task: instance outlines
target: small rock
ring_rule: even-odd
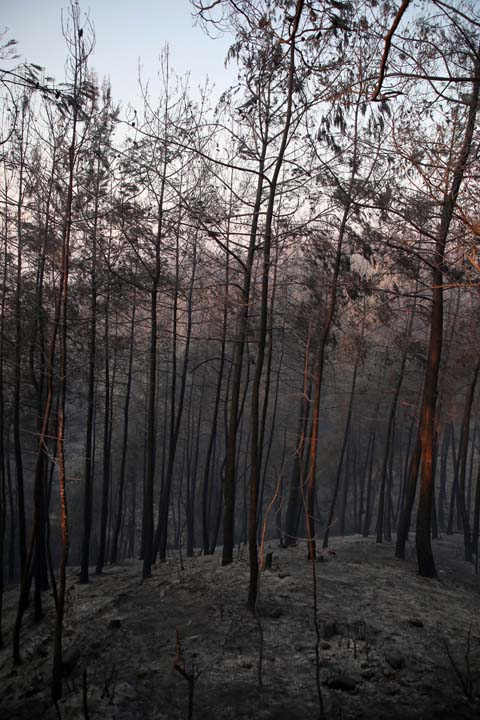
[[[415,627],[422,628],[424,627],[424,624],[422,620],[418,618],[412,618],[408,620],[408,621],[410,625]]]
[[[323,641],[321,643],[321,649],[324,650],[329,650],[331,649],[331,645],[329,642]]]
[[[280,618],[283,614],[283,611],[281,607],[277,607],[271,612],[270,616],[272,619],[276,619]]]
[[[390,667],[396,670],[399,670],[405,667],[406,663],[404,656],[399,653],[391,653],[386,656],[386,660]]]
[[[339,675],[332,678],[328,681],[328,686],[330,689],[339,690],[346,692],[355,692],[357,685],[356,681],[352,678],[344,675]]]
[[[375,672],[371,669],[364,669],[361,673],[361,677],[364,679],[369,680],[373,678],[375,674]]]
[[[289,577],[290,577],[290,573],[287,571],[281,571],[283,572],[279,572],[278,575],[279,578],[282,579]]]

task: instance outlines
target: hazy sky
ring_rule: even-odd
[[[107,75],[111,78],[114,100],[135,103],[138,96],[138,63],[142,65],[142,76],[154,84],[157,78],[159,53],[167,42],[170,48],[171,67],[181,76],[189,70],[191,87],[203,85],[206,75],[216,84],[218,94],[236,78],[234,68],[224,69],[224,60],[230,41],[225,37],[214,40],[206,36],[200,27],[194,27],[191,4],[186,0],[90,0],[89,4],[81,3],[82,10],[88,13],[95,29],[96,45],[90,64],[97,72],[100,80]],[[0,29],[8,28],[7,38],[14,38],[19,42],[18,51],[23,58],[43,66],[58,82],[64,79],[64,67],[67,51],[61,28],[61,15],[68,7],[68,0],[3,0],[0,18]]]

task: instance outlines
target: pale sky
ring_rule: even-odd
[[[154,91],[159,64],[158,57],[165,44],[169,43],[172,68],[180,75],[190,71],[190,84],[192,88],[203,85],[207,76],[216,86],[216,97],[234,81],[236,74],[233,66],[225,70],[224,61],[231,39],[224,37],[213,40],[207,36],[199,26],[195,27],[190,3],[186,0],[88,0],[80,5],[83,12],[87,12],[95,28],[96,46],[90,65],[97,72],[100,81],[106,76],[110,77],[114,100],[124,105],[129,102],[135,104],[138,98],[138,63],[142,65],[142,77],[149,80]],[[68,0],[3,0],[0,16],[0,30],[9,28],[5,39],[13,38],[18,41],[17,51],[22,58],[45,67],[48,74],[60,83],[64,78],[64,68],[67,52],[61,28],[61,16],[68,8]]]

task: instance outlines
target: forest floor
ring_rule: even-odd
[[[155,567],[151,580],[141,583],[141,563],[130,561],[109,567],[88,585],[78,585],[75,569],[69,570],[64,645],[70,674],[59,709],[62,719],[85,718],[81,694],[85,670],[88,718],[124,720],[163,720],[188,717],[188,681],[174,667],[177,629],[186,674],[195,675],[193,717],[199,720],[311,720],[319,716],[312,592],[312,564],[306,562],[305,544],[283,550],[272,543],[273,567],[261,575],[257,621],[246,609],[248,574],[246,554],[227,567],[221,567],[219,555],[183,559],[183,569],[178,557]],[[480,577],[462,560],[463,542],[458,534],[434,542],[439,580],[419,578],[414,559],[404,562],[393,559],[394,547],[357,536],[331,539],[331,548],[322,562],[317,562],[320,682],[327,719],[432,719],[480,718]],[[27,613],[22,634],[23,665],[12,668],[10,643],[18,592],[8,590],[5,597],[5,632],[7,647],[0,654],[0,719],[5,720],[55,720],[58,716],[50,701],[54,607],[50,606],[43,621],[35,625]],[[263,635],[262,687],[259,683],[259,652]],[[466,697],[459,675],[468,686]]]

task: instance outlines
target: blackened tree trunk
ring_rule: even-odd
[[[6,526],[7,508],[6,475],[5,444],[5,416],[4,393],[4,336],[5,314],[8,263],[7,260],[7,238],[6,225],[5,223],[4,236],[5,240],[4,249],[2,280],[2,286],[0,308],[0,650],[4,645],[2,628],[3,612],[3,598],[5,579],[5,572],[6,564],[4,561]]]
[[[476,571],[478,574],[479,550],[479,538],[480,516],[480,462],[478,468],[476,481],[474,510],[473,531],[472,535],[473,549],[476,559]]]
[[[173,359],[172,382],[170,439],[167,470],[160,498],[159,511],[154,552],[154,559],[158,550],[160,562],[165,562],[168,537],[168,523],[171,489],[175,464],[176,454],[184,406],[187,376],[192,332],[193,310],[193,295],[197,265],[197,235],[195,236],[193,245],[192,268],[187,298],[187,322],[184,352],[178,402],[177,407],[175,390],[176,384],[176,372],[177,310],[179,287],[179,251],[177,234],[176,269],[176,283],[173,313],[174,320],[173,337]],[[181,217],[178,221],[178,234],[180,231]]]
[[[364,505],[364,514],[362,528],[362,534],[365,538],[369,536],[374,504],[376,488],[375,489],[374,468],[374,464],[377,440],[377,435],[378,417],[380,405],[384,392],[380,384],[380,389],[372,418],[363,475],[363,485],[366,486],[366,493]],[[382,370],[382,376],[381,380],[383,381],[386,365],[384,364]]]
[[[95,406],[96,364],[97,303],[97,236],[99,193],[99,179],[96,190],[94,216],[92,236],[92,252],[90,276],[90,315],[88,375],[86,435],[85,449],[83,515],[83,531],[81,557],[80,582],[86,584],[89,580],[90,549],[92,518],[94,454],[93,455],[94,441],[93,435],[94,429]]]
[[[363,350],[363,329],[362,336],[357,355],[354,367],[350,392],[347,416],[340,455],[336,474],[335,483],[326,524],[324,532],[322,546],[324,550],[328,547],[329,535],[333,522],[338,494],[340,486],[340,482],[345,454],[349,438],[352,415],[354,402],[358,368]]]
[[[294,453],[290,477],[288,501],[285,519],[284,531],[282,539],[282,543],[285,547],[296,544],[297,540],[298,522],[301,506],[301,500],[303,496],[303,475],[305,442],[307,435],[310,407],[310,399],[312,388],[311,379],[307,382],[308,358],[308,347],[306,353],[304,381],[299,407],[298,420]]]
[[[41,435],[43,410],[45,398],[47,348],[46,347],[46,311],[44,305],[44,282],[47,253],[51,231],[50,222],[51,205],[57,164],[57,144],[53,142],[51,169],[49,180],[44,215],[39,221],[42,231],[43,238],[39,248],[37,263],[35,297],[35,320],[30,342],[30,367],[32,383],[36,393],[37,415],[37,434]],[[36,474],[33,496],[34,504],[34,526],[32,530],[35,535],[35,546],[33,564],[33,573],[35,581],[34,605],[35,611],[35,620],[39,621],[43,616],[42,599],[42,592],[48,590],[46,540],[47,514],[48,510],[46,500],[46,481],[49,464],[48,450],[45,446],[42,462],[37,476]],[[36,363],[36,352],[39,356]]]
[[[440,456],[440,482],[439,489],[438,512],[438,519],[440,530],[446,530],[445,512],[446,494],[447,472],[447,467],[449,451],[450,437],[450,425],[446,424],[444,428]]]
[[[269,186],[269,193],[265,221],[261,294],[260,324],[254,377],[252,391],[251,420],[251,437],[250,456],[251,460],[250,477],[249,542],[250,575],[249,579],[248,608],[254,613],[258,589],[258,573],[259,569],[257,544],[258,526],[258,497],[262,457],[259,403],[260,399],[260,388],[265,356],[269,305],[268,299],[274,212],[278,182],[290,133],[293,109],[293,97],[295,90],[295,51],[298,28],[304,5],[304,0],[297,0],[293,19],[290,26],[287,101],[284,124],[281,141]],[[265,112],[271,111],[268,104]]]
[[[0,432],[2,435],[0,441],[0,649],[4,648],[3,629],[3,602],[4,586],[5,582],[4,577],[5,566],[4,559],[6,519],[6,506],[7,502],[6,491],[6,479],[3,435],[3,409],[0,409]],[[3,376],[3,369],[0,361],[0,385],[2,384]],[[0,408],[3,408],[3,391],[0,390]]]
[[[394,421],[391,438],[391,449],[388,466],[388,470],[386,490],[386,502],[385,525],[385,538],[387,542],[392,542],[393,503],[394,470],[395,450],[396,419]]]
[[[211,498],[213,491],[210,481],[212,464],[217,436],[218,418],[224,374],[225,364],[226,339],[228,316],[229,278],[229,227],[227,227],[226,247],[227,246],[225,273],[225,292],[223,308],[222,331],[220,353],[220,359],[218,371],[213,412],[212,417],[210,434],[206,453],[203,477],[202,500],[202,544],[204,555],[210,554],[210,514]]]
[[[369,537],[371,520],[373,508],[373,498],[374,494],[373,481],[374,483],[373,473],[376,443],[376,429],[373,429],[370,434],[367,457],[366,472],[367,472],[366,487],[365,510],[363,522],[363,527],[362,531],[363,537]]]
[[[119,539],[122,526],[125,489],[126,465],[128,449],[129,433],[129,415],[133,369],[133,357],[135,330],[136,308],[136,292],[134,288],[131,323],[130,328],[129,354],[123,418],[123,426],[122,449],[119,476],[118,495],[118,500],[115,527],[112,541],[111,556],[111,564],[116,563],[118,559]]]
[[[415,304],[410,312],[405,333],[405,342],[401,362],[388,419],[384,452],[382,460],[380,494],[378,508],[376,542],[382,544],[384,535],[385,503],[385,495],[387,479],[388,463],[390,455],[392,451],[393,439],[393,432],[397,408],[404,376],[407,359],[409,350],[411,334],[415,312]]]
[[[16,513],[15,509],[16,505],[14,493],[11,464],[10,443],[11,432],[9,423],[7,421],[6,425],[5,456],[4,456],[8,496],[9,518],[9,530],[8,535],[9,541],[8,564],[8,578],[11,583],[15,578],[15,570],[16,566],[15,561],[16,525]]]
[[[418,428],[414,451],[411,456],[405,486],[404,494],[405,496],[403,509],[400,514],[397,531],[395,556],[401,559],[405,559],[405,550],[410,528],[410,519],[415,500],[417,485],[417,481],[420,464],[421,454],[420,431]]]
[[[432,273],[432,306],[430,320],[430,337],[427,358],[427,367],[424,387],[422,421],[420,429],[421,449],[421,481],[416,530],[416,545],[419,574],[428,577],[436,577],[436,571],[431,544],[431,519],[434,482],[433,448],[438,378],[442,348],[443,324],[443,272],[446,243],[458,196],[471,150],[478,108],[480,85],[480,63],[476,57],[474,63],[475,77],[470,98],[468,114],[462,146],[454,167],[451,185],[443,200],[440,224],[436,240]]]
[[[80,93],[83,85],[87,54],[80,30],[79,6],[72,6],[71,10],[73,23],[71,47],[74,76],[73,82],[72,125],[71,138],[68,155],[68,179],[65,218],[63,227],[61,269],[61,283],[59,297],[60,311],[58,319],[61,326],[60,341],[60,381],[57,419],[58,423],[57,447],[60,501],[62,553],[59,571],[59,580],[54,639],[53,668],[51,690],[54,703],[62,697],[62,683],[63,673],[62,650],[63,621],[65,609],[66,573],[69,551],[69,531],[67,505],[65,455],[64,449],[65,415],[67,388],[67,350],[68,328],[68,295],[70,260],[70,245],[72,222],[74,179],[78,153],[77,142],[77,126],[81,101]],[[43,431],[48,429],[48,417]]]
[[[110,285],[107,284],[105,305],[104,348],[104,412],[103,435],[103,466],[102,489],[99,548],[95,571],[97,575],[102,574],[106,558],[107,529],[109,512],[110,476],[111,474],[111,442],[110,423],[111,419],[110,406],[110,388],[111,384],[110,371],[110,320],[109,316],[110,306]]]
[[[18,197],[16,217],[17,231],[17,254],[16,285],[14,305],[15,309],[15,341],[13,405],[13,431],[16,485],[18,509],[18,533],[20,566],[21,574],[25,572],[27,550],[26,540],[25,497],[22,450],[20,425],[22,374],[22,319],[23,315],[22,302],[23,275],[22,271],[23,257],[23,210],[26,142],[27,134],[27,125],[28,99],[25,94],[21,102],[22,107],[19,134],[20,157],[19,162]]]
[[[314,559],[316,554],[315,521],[316,476],[320,409],[326,349],[336,309],[344,241],[347,229],[347,225],[352,207],[355,187],[359,165],[358,161],[359,119],[360,105],[362,101],[360,94],[356,100],[354,115],[354,125],[353,146],[351,162],[351,172],[344,196],[344,207],[338,232],[334,265],[331,278],[326,310],[320,331],[320,337],[316,353],[318,361],[314,364],[313,375],[314,398],[313,402],[312,431],[310,445],[310,460],[306,484],[307,488],[306,497],[306,524],[308,548],[308,559]]]
[[[452,455],[453,477],[451,488],[447,527],[446,531],[448,535],[452,535],[454,531],[455,512],[456,502],[458,505],[458,488],[459,462],[460,456],[456,451],[455,428],[452,421],[450,424],[451,447]]]
[[[157,231],[154,244],[154,266],[150,276],[151,281],[150,294],[150,335],[147,408],[146,424],[145,461],[144,490],[143,495],[142,546],[143,567],[142,574],[144,579],[151,577],[151,568],[154,557],[154,518],[153,511],[156,456],[155,438],[156,438],[155,420],[157,381],[157,348],[158,326],[157,311],[161,264],[160,255],[163,229],[164,211],[163,205],[165,189],[167,165],[167,152],[165,147],[161,188],[158,206],[158,216]]]
[[[466,501],[466,474],[468,453],[470,432],[470,421],[476,386],[480,370],[480,359],[475,367],[473,375],[466,397],[461,431],[459,452],[460,458],[460,466],[458,490],[459,505],[461,509],[462,521],[464,536],[465,561],[473,562],[473,549],[470,526],[469,511]]]
[[[227,444],[225,474],[223,484],[223,496],[224,500],[223,515],[223,538],[222,565],[227,565],[233,562],[233,552],[235,536],[235,488],[237,449],[237,430],[239,418],[242,370],[249,315],[250,291],[253,265],[257,241],[258,226],[265,180],[264,177],[265,161],[269,140],[269,122],[267,117],[263,134],[263,138],[258,166],[258,176],[249,237],[249,242],[246,260],[243,264],[243,282],[241,290],[235,342],[233,356],[233,370],[227,436]]]
[[[276,375],[276,379],[273,405],[267,450],[263,460],[263,472],[260,496],[259,519],[259,543],[260,541],[263,523],[267,519],[263,517],[263,501],[267,476],[274,439],[276,432],[276,427],[279,397],[280,395],[280,380],[285,348],[285,326],[282,329],[282,338],[280,354]],[[280,463],[278,472],[280,476],[279,481],[282,486],[278,488],[277,498],[278,514],[280,513],[281,507],[281,500],[283,489],[283,476],[284,458],[286,451],[286,443],[284,440],[282,454],[282,462]],[[265,429],[266,419],[266,401],[265,399],[262,424]],[[272,305],[270,319],[273,326],[273,305]],[[269,357],[271,354],[271,350],[269,347]],[[264,441],[262,435],[262,448]],[[272,327],[269,332],[272,334]],[[271,356],[268,361],[271,363]]]
[[[471,513],[472,505],[472,500],[474,477],[474,463],[476,451],[476,447],[478,432],[478,427],[475,423],[472,438],[470,445],[469,467],[468,474],[468,479],[467,502],[466,504],[467,508],[467,512]]]

